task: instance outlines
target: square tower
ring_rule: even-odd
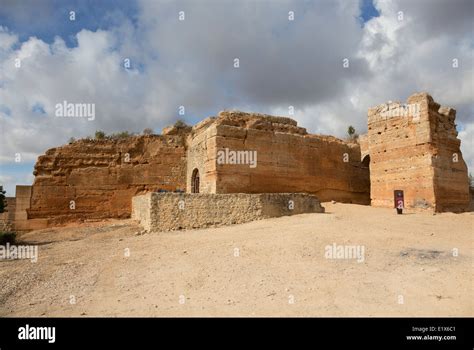
[[[393,190],[404,190],[406,207],[432,208],[436,211],[465,211],[469,204],[469,187],[467,167],[460,152],[460,141],[457,137],[455,118],[456,111],[448,107],[441,107],[428,93],[417,93],[409,97],[406,104],[390,102],[368,109],[368,134],[364,140],[370,159],[371,204],[375,206],[393,207]]]

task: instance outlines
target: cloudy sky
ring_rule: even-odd
[[[474,2],[470,0],[313,0],[309,1],[297,0],[198,0],[190,1],[138,0],[0,0],[0,183],[7,188],[7,195],[13,196],[15,184],[31,184],[34,161],[49,148],[66,143],[70,137],[78,138],[93,134],[97,129],[108,133],[124,130],[139,132],[148,127],[160,132],[161,128],[179,119],[194,123],[223,109],[236,109],[288,116],[289,106],[294,106],[295,113],[292,117],[310,132],[344,136],[348,125],[354,125],[359,134],[367,131],[367,108],[388,101],[403,101],[414,92],[428,91],[439,103],[457,108],[457,122],[462,151],[470,169],[474,174],[474,97],[473,92]],[[96,119],[55,117],[55,104],[63,102],[95,104]],[[179,106],[185,106],[185,115],[179,115]],[[348,59],[349,67],[343,67],[344,59]],[[237,69],[234,64],[236,57],[240,61]]]

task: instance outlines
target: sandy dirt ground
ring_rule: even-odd
[[[265,220],[227,227],[177,232],[136,234],[141,229],[131,221],[114,221],[30,232],[20,237],[23,241],[39,245],[39,257],[36,263],[26,260],[0,260],[0,316],[290,316],[473,316],[473,213],[456,214],[450,213],[409,212],[403,215],[396,215],[394,210],[357,205],[324,203],[327,212],[323,214],[308,214]],[[328,259],[326,248],[333,245],[364,247],[363,259],[350,258]]]

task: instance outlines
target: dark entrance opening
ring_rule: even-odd
[[[365,168],[369,168],[370,161],[370,157],[371,156],[367,155],[363,158],[362,165]]]
[[[370,157],[371,156],[367,155],[363,158],[361,165],[363,170],[364,169],[367,169],[368,181],[368,187],[369,191],[368,196],[368,203],[366,204],[370,205],[371,203],[371,188],[370,169]]]
[[[198,169],[194,169],[192,173],[191,184],[191,193],[199,193],[199,173]]]

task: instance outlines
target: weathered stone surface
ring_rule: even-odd
[[[136,194],[149,191],[165,190],[172,191],[185,189],[186,154],[183,135],[169,136],[148,135],[132,137],[119,140],[82,140],[60,147],[48,150],[45,155],[40,156],[35,166],[35,178],[31,198],[31,206],[28,210],[28,218],[50,218],[53,223],[81,219],[120,218],[129,217],[131,210],[131,198]],[[74,208],[70,208],[73,200]]]
[[[201,127],[193,131],[188,139],[187,193],[191,191],[191,179],[194,169],[198,169],[200,176],[200,193],[262,193],[299,192],[315,194],[323,201],[332,200],[365,204],[369,204],[369,168],[361,163],[360,146],[356,143],[348,143],[334,137],[308,134],[304,128],[298,127],[296,121],[289,118],[239,112],[221,112],[218,117],[208,122],[205,128]],[[217,151],[226,149],[237,151],[255,151],[257,156],[257,166],[252,168],[245,164],[217,164]]]
[[[178,127],[175,125],[171,126],[170,126],[163,128],[162,133],[164,135],[183,135],[188,133],[191,131],[192,127],[188,126],[184,126]]]
[[[405,206],[410,207],[431,208],[437,211],[461,211],[467,209],[469,202],[469,194],[467,168],[462,156],[455,126],[455,110],[448,107],[441,107],[427,93],[418,93],[409,97],[406,105],[399,103],[386,103],[368,110],[368,134],[362,138],[362,155],[370,155],[371,205],[393,207],[393,190],[403,190],[405,195]]]
[[[313,195],[284,193],[274,194],[193,194],[161,193],[150,193],[134,197],[132,201],[132,218],[138,221],[148,231],[164,231],[236,224],[268,218],[306,213],[323,213],[324,209],[317,198]]]

